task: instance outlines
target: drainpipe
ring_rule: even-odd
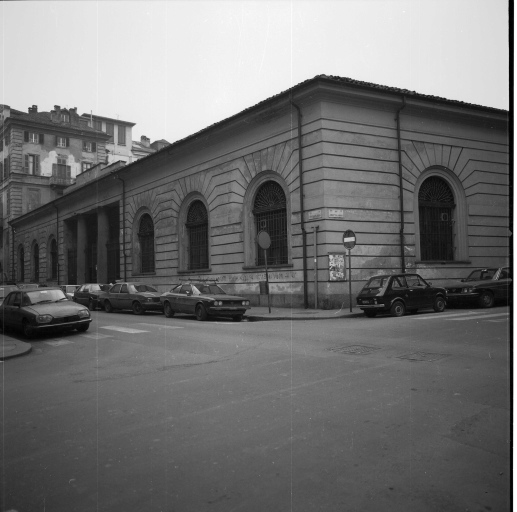
[[[53,205],[56,210],[56,230],[57,246],[57,250],[58,252],[56,256],[57,258],[57,284],[59,287],[60,281],[60,274],[59,253],[59,213],[58,208],[54,202]]]
[[[300,107],[291,100],[291,104],[296,108],[298,116],[298,142],[299,164],[299,175],[300,207],[300,221],[302,233],[302,249],[303,273],[304,308],[308,310],[307,280],[307,263],[306,234],[304,223],[304,206],[303,183],[302,150],[302,135],[301,131],[302,127],[302,115]]]
[[[406,106],[406,100],[405,96],[402,96],[403,105],[397,110],[396,115],[397,138],[398,150],[399,185],[399,197],[400,219],[400,240],[401,262],[401,272],[405,273],[406,268],[404,246],[404,225],[403,182],[402,154],[401,145],[400,122],[400,113]]]
[[[122,213],[123,221],[123,247],[124,269],[124,281],[127,281],[127,262],[126,247],[125,224],[125,216],[126,218],[125,209],[125,182],[117,173],[116,178],[122,181],[122,199],[123,215]]]

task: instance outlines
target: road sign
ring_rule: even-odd
[[[345,248],[349,250],[350,250],[354,248],[356,244],[356,238],[355,234],[352,230],[348,230],[344,232],[343,237],[343,243]]]
[[[269,248],[271,244],[271,240],[269,234],[265,231],[260,231],[257,236],[257,241],[260,247],[265,250]]]

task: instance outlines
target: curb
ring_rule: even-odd
[[[17,357],[28,354],[32,351],[32,344],[23,342],[17,340],[5,339],[0,341],[0,361],[3,361]]]

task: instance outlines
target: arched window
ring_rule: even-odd
[[[255,229],[257,234],[261,231],[265,231],[269,234],[271,241],[271,245],[267,252],[267,261],[268,265],[279,265],[288,263],[287,211],[286,204],[286,196],[281,186],[277,183],[273,181],[266,181],[258,190],[254,200],[253,213],[255,221]],[[261,266],[265,264],[264,251],[257,246],[257,265]]]
[[[57,280],[58,268],[58,258],[57,243],[55,238],[52,238],[50,245],[50,276],[52,280]]]
[[[21,245],[18,250],[18,279],[20,282],[24,282],[25,278],[25,260],[24,249],[23,245]]]
[[[141,252],[141,272],[143,273],[155,271],[154,235],[154,225],[151,216],[148,214],[144,214],[140,220],[138,235]]]
[[[453,216],[455,207],[454,195],[446,181],[437,176],[431,176],[422,183],[418,196],[420,240],[420,253],[422,261],[454,261],[454,220]]]
[[[40,260],[39,253],[39,246],[36,242],[33,247],[33,268],[34,282],[37,283],[39,282],[39,264]]]
[[[206,269],[209,267],[208,260],[208,214],[205,206],[202,201],[196,200],[190,206],[187,215],[186,227],[188,231],[189,261],[189,270]]]

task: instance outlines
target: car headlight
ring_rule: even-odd
[[[79,318],[86,318],[90,316],[89,310],[85,309],[82,309],[78,311],[78,314]]]
[[[461,293],[470,293],[475,289],[472,287],[464,287],[466,288],[462,288]]]
[[[242,300],[242,305],[245,306],[249,306],[249,301],[247,300],[243,301]]]
[[[147,298],[146,299],[147,302],[152,302],[153,300],[154,299],[149,297]]]
[[[223,304],[223,302],[221,301],[215,300],[214,303],[215,306],[222,306]]]
[[[40,324],[50,323],[53,319],[54,318],[50,315],[46,314],[47,315],[38,315],[36,318],[36,322]]]

